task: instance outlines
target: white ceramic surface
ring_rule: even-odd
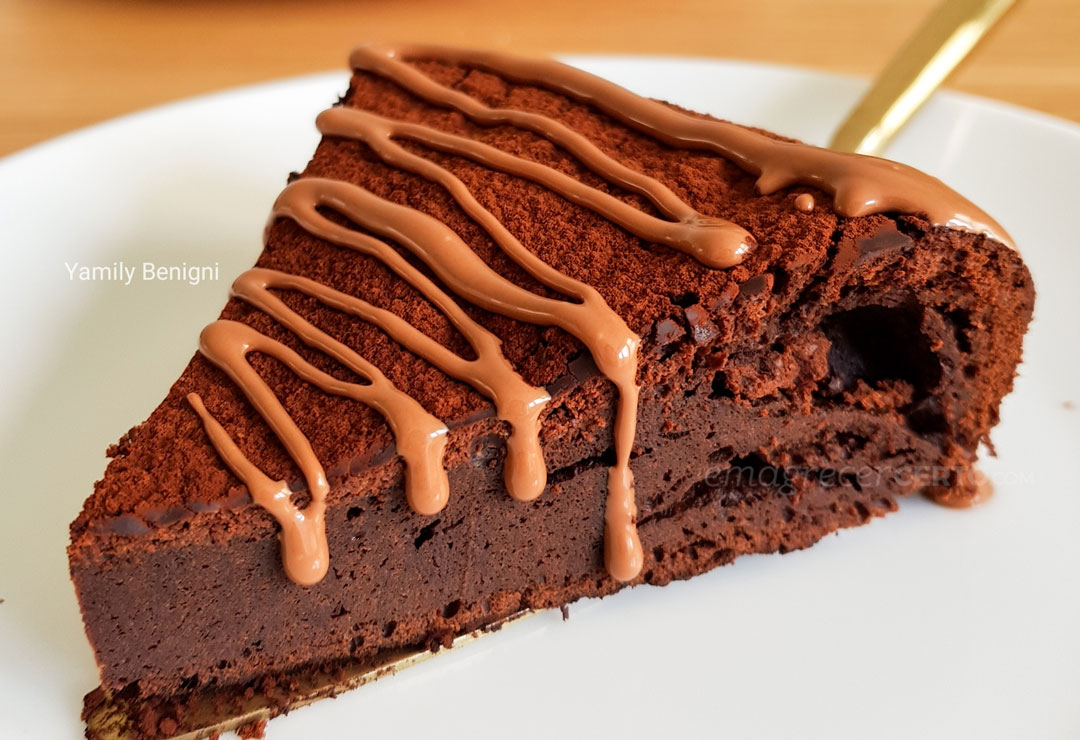
[[[664,589],[641,587],[609,599],[572,605],[569,623],[547,613],[392,678],[271,722],[270,740],[319,737],[569,737],[942,738],[1076,738],[1080,733],[1080,491],[1071,463],[1080,453],[1080,395],[1077,385],[1080,253],[1075,220],[1079,207],[1080,127],[1024,110],[959,95],[938,94],[887,154],[937,175],[994,214],[1012,233],[1033,272],[1040,296],[1019,377],[994,435],[998,456],[983,463],[998,493],[985,507],[960,513],[911,499],[899,513],[788,556],[755,557]],[[317,140],[312,117],[346,87],[344,71],[221,93],[151,110],[83,130],[0,160],[0,317],[0,473],[0,738],[81,738],[80,697],[98,682],[66,570],[67,526],[104,467],[104,448],[151,411],[194,350],[199,329],[216,316],[231,279],[258,255],[262,223],[289,170],[303,167]],[[644,93],[820,144],[866,83],[807,71],[734,62],[590,57],[572,60]],[[70,281],[65,263],[107,263],[220,263],[221,281],[198,285],[138,282],[130,286]]]

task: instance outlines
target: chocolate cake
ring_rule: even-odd
[[[524,611],[696,575],[748,553],[787,552],[896,509],[896,498],[918,490],[954,506],[979,495],[970,469],[1012,384],[1034,298],[1031,278],[1004,231],[980,210],[933,178],[884,160],[826,151],[642,98],[563,64],[460,49],[366,46],[354,51],[349,92],[317,120],[324,137],[305,172],[294,175],[274,206],[257,266],[239,277],[219,319],[202,332],[199,351],[155,412],[108,450],[109,466],[71,528],[70,567],[103,685],[87,699],[88,712],[119,706],[108,732],[95,723],[87,736],[166,737],[195,728],[194,704],[267,694],[283,708],[310,676],[346,674],[403,650],[434,648]]]

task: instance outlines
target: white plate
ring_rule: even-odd
[[[1080,451],[1080,396],[1076,384],[1080,259],[1076,236],[1080,127],[970,96],[938,95],[888,153],[937,175],[995,215],[1020,244],[1039,291],[1037,318],[1025,342],[1025,363],[993,436],[1000,457],[984,461],[998,495],[985,507],[959,513],[911,499],[897,514],[795,554],[752,558],[667,589],[641,587],[609,599],[574,605],[569,623],[547,613],[397,676],[271,722],[271,740],[318,737],[595,736],[808,738],[1075,738],[1080,730],[1080,486],[1071,465]],[[302,169],[317,140],[312,118],[347,85],[344,71],[216,94],[151,110],[68,135],[0,161],[0,232],[3,236],[0,413],[3,495],[0,541],[0,734],[3,738],[78,738],[81,696],[98,682],[67,572],[67,526],[104,467],[103,449],[150,412],[192,354],[199,329],[216,316],[232,277],[256,258],[264,216],[290,169]],[[731,62],[589,57],[572,60],[641,92],[815,142],[823,142],[865,85],[859,81],[792,69]],[[220,262],[221,281],[199,285],[72,283],[64,262],[109,263]]]

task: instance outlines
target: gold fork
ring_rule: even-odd
[[[876,155],[883,151],[889,142],[1013,4],[1016,0],[945,0],[930,14],[879,74],[869,90],[834,134],[829,147],[837,150]]]

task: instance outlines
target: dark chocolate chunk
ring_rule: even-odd
[[[703,345],[710,344],[720,332],[705,310],[699,304],[684,308],[684,313],[690,329],[691,338],[696,344]]]

